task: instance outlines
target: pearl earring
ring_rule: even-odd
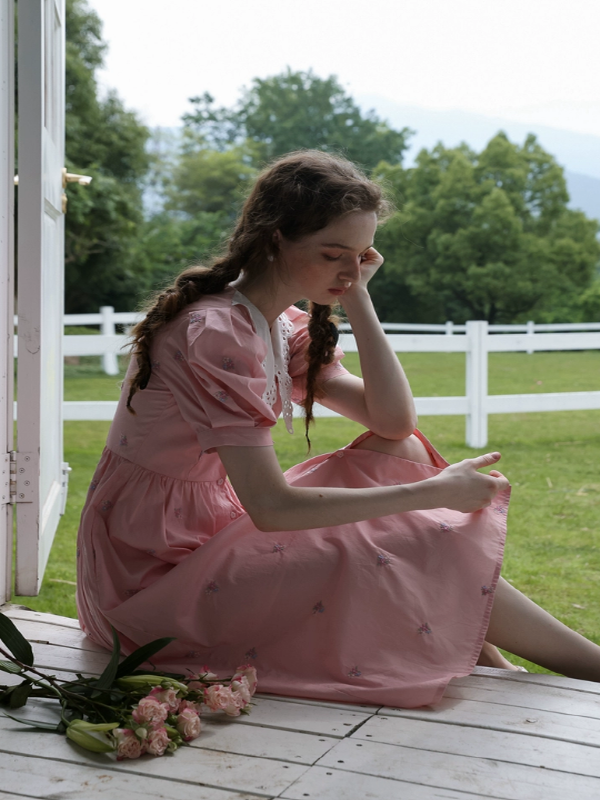
[[[267,260],[271,262],[274,260],[274,256],[270,254],[270,255],[267,256]]]

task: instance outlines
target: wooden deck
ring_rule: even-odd
[[[253,798],[286,798],[290,800],[463,800],[477,798],[504,798],[512,800],[598,800],[600,796],[600,685],[563,678],[478,668],[474,675],[452,681],[440,706],[408,710],[318,702],[258,694],[251,716],[231,720],[221,715],[205,720],[202,736],[170,757],[117,762],[114,757],[86,753],[56,734],[28,730],[0,714],[0,800],[23,798],[129,800],[164,798],[171,800],[249,800]],[[75,671],[98,674],[108,661],[106,651],[94,645],[81,632],[75,620],[38,613],[13,606],[4,609],[34,646],[36,665],[67,679]]]

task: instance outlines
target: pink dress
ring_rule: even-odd
[[[135,416],[126,410],[127,382],[83,511],[78,540],[78,611],[82,629],[95,641],[111,648],[111,624],[119,632],[124,652],[162,636],[178,637],[155,660],[157,667],[186,674],[207,666],[224,676],[245,661],[257,667],[260,691],[328,700],[412,707],[438,702],[450,678],[471,673],[484,640],[502,560],[509,492],[497,496],[491,507],[469,515],[445,509],[409,512],[335,527],[270,533],[258,531],[238,500],[215,450],[219,445],[268,446],[282,403],[303,396],[307,315],[293,306],[278,320],[287,372],[282,375],[263,315],[232,288],[221,294],[207,296],[190,306],[160,332],[153,345],[153,371],[148,387],[134,396]],[[296,486],[366,487],[410,483],[436,475],[447,464],[422,436],[436,467],[354,447],[355,442],[336,452],[312,458],[287,471],[286,480]],[[339,348],[335,364],[322,369],[321,381],[342,373]]]

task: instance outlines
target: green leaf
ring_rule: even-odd
[[[123,661],[119,666],[115,677],[120,678],[129,675],[142,664],[150,659],[157,652],[167,646],[170,642],[174,641],[176,637],[164,637],[148,643],[142,646],[133,652],[127,657]]]
[[[17,660],[28,666],[32,666],[34,662],[33,651],[30,644],[23,636],[11,620],[4,614],[0,612],[0,639],[6,646]]]
[[[17,722],[21,724],[27,725],[33,727],[45,730],[49,730],[55,732],[57,731],[57,725],[55,724],[40,721],[29,719],[25,719],[14,716],[3,710],[4,715]]]
[[[8,706],[12,709],[20,708],[25,705],[33,689],[33,684],[28,680],[26,680],[14,688],[8,699]]]
[[[120,655],[120,642],[116,630],[111,626],[113,637],[113,652],[109,663],[95,684],[95,689],[109,689],[116,678]]]
[[[13,662],[9,661],[0,660],[0,670],[4,671],[8,673],[19,674],[23,669]]]

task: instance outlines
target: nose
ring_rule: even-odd
[[[339,275],[340,279],[342,280],[354,282],[358,281],[360,277],[360,271],[361,259],[357,256],[350,259],[345,263],[342,270]]]

